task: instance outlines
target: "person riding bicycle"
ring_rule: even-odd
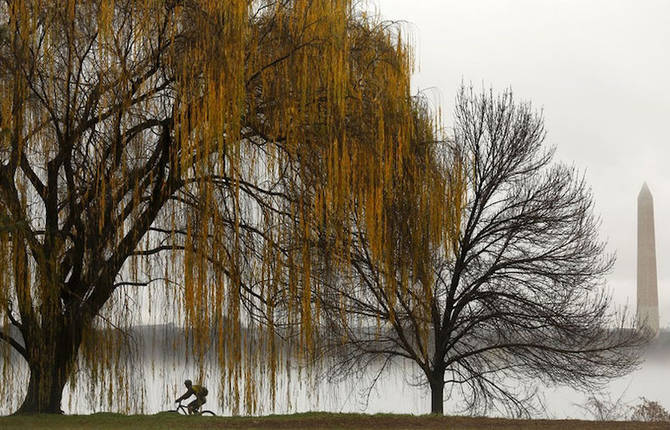
[[[196,399],[189,403],[187,406],[189,414],[193,414],[194,412],[198,411],[201,406],[206,403],[206,397],[208,393],[207,388],[201,385],[193,385],[191,380],[185,380],[184,383],[187,389],[186,393],[177,399],[174,403],[178,403],[188,398],[192,395],[196,395]]]

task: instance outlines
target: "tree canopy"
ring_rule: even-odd
[[[221,386],[235,410],[253,407],[253,382],[247,366],[263,361],[271,382],[277,367],[277,353],[258,354],[241,324],[256,325],[253,337],[267,339],[273,352],[276,326],[298,325],[299,349],[311,352],[320,315],[312,268],[314,249],[343,253],[352,239],[345,225],[353,201],[366,208],[364,223],[375,256],[387,255],[387,189],[412,162],[415,152],[412,136],[431,128],[430,118],[420,112],[410,96],[411,48],[395,29],[367,16],[348,0],[64,0],[4,0],[0,6],[0,212],[14,228],[0,230],[0,312],[4,350],[2,395],[26,384],[11,369],[9,350],[17,352],[28,365],[30,378],[19,412],[60,412],[63,386],[86,370],[103,378],[113,389],[130,380],[118,363],[119,343],[107,334],[138,320],[132,297],[156,287],[182,324],[192,328],[194,353],[203,354],[214,331],[218,365],[224,370]]]

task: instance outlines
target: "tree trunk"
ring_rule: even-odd
[[[15,414],[35,414],[39,413],[56,414],[63,413],[61,409],[62,392],[74,365],[83,334],[81,325],[74,323],[66,325],[59,325],[61,330],[55,330],[48,328],[32,334],[27,340],[26,345],[30,375],[27,391],[23,402]]]
[[[431,414],[443,415],[444,407],[444,371],[435,371],[431,376],[429,380],[431,391]]]
[[[62,413],[61,407],[62,393],[67,377],[65,370],[62,366],[58,366],[54,363],[50,368],[45,365],[31,366],[30,373],[30,378],[26,395],[22,404],[16,412],[16,414],[26,414],[43,413],[58,414]]]

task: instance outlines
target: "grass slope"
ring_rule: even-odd
[[[126,416],[118,414],[103,413],[90,415],[70,416],[48,416],[44,415],[0,417],[0,429],[82,430],[87,429],[151,430],[234,429],[276,430],[281,429],[349,429],[418,430],[474,430],[483,429],[506,430],[560,430],[643,430],[670,430],[670,423],[597,422],[570,420],[518,420],[491,418],[419,416],[383,414],[375,415],[319,413],[312,413],[288,415],[274,415],[262,417],[187,417],[168,414]]]

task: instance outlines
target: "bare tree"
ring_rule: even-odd
[[[670,422],[670,414],[660,403],[648,399],[644,397],[640,397],[641,402],[636,406],[631,408],[631,414],[630,419],[634,421],[653,422]]]
[[[596,421],[620,421],[626,418],[631,408],[623,399],[626,392],[624,391],[618,397],[613,398],[609,392],[603,393],[591,393],[585,400],[583,404],[575,404],[579,407]]]
[[[498,407],[515,414],[527,413],[537,383],[566,384],[578,389],[591,389],[610,379],[627,373],[636,365],[643,334],[627,328],[628,321],[623,314],[616,314],[603,284],[614,260],[598,237],[599,220],[593,215],[593,197],[583,177],[572,168],[552,161],[553,149],[545,149],[543,119],[529,104],[515,102],[510,90],[496,97],[492,92],[477,95],[463,87],[457,98],[453,139],[433,151],[442,155],[443,163],[425,163],[419,173],[405,175],[404,185],[388,191],[384,197],[396,202],[388,216],[387,239],[394,250],[390,259],[376,257],[366,232],[357,220],[366,216],[364,207],[352,210],[352,227],[357,233],[351,245],[350,270],[325,282],[320,296],[327,323],[325,351],[336,354],[335,372],[343,372],[377,363],[382,369],[390,360],[401,358],[415,362],[431,389],[431,413],[443,414],[444,389],[461,393],[471,411]],[[445,198],[437,193],[417,193],[441,166],[445,193],[450,203],[446,215],[431,211],[431,200]],[[444,229],[428,228],[435,216],[444,216]],[[437,240],[436,235],[445,235],[447,240]]]

